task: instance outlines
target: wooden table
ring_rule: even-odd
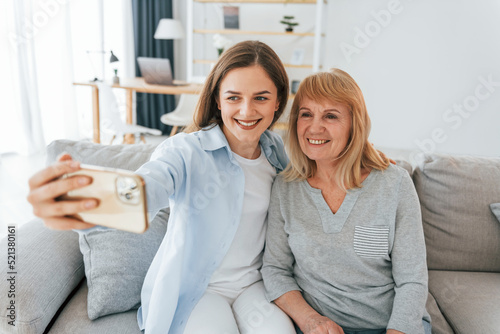
[[[192,83],[186,85],[176,86],[154,85],[145,83],[144,79],[140,77],[134,78],[120,78],[120,84],[116,84],[110,85],[114,88],[126,89],[126,121],[128,124],[132,124],[133,118],[133,93],[136,92],[173,95],[186,94],[199,94],[203,86],[202,84]],[[74,82],[73,85],[82,86],[88,86],[92,87],[92,98],[93,120],[93,141],[96,143],[100,143],[100,122],[99,99],[99,90],[97,84],[92,81],[88,81],[84,82]],[[174,83],[182,83],[178,81],[174,81]]]

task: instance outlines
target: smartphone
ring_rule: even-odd
[[[62,178],[72,177],[78,175],[90,176],[93,180],[90,185],[71,191],[59,198],[62,200],[78,200],[86,198],[95,198],[99,201],[99,205],[94,209],[78,213],[75,218],[86,222],[121,230],[136,233],[142,233],[146,231],[148,227],[148,217],[145,186],[145,183],[142,177],[126,170],[117,169],[81,164],[82,169],[76,172],[65,174]]]

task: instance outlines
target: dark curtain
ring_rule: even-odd
[[[155,40],[153,37],[160,19],[163,18],[172,18],[172,0],[132,0],[135,49],[135,57],[143,57],[166,58],[170,59],[171,65],[174,69],[173,48],[173,40]],[[164,133],[170,132],[170,127],[160,122],[160,118],[163,114],[167,113],[175,109],[175,97],[171,95],[140,93],[137,93],[136,101],[137,103],[137,124],[152,128],[160,129]],[[140,71],[136,60],[135,64],[137,76],[140,76]]]

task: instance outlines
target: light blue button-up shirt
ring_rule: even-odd
[[[239,224],[242,210],[245,184],[244,173],[233,156],[226,138],[218,125],[210,129],[189,134],[181,133],[160,144],[151,157],[150,161],[136,171],[145,179],[149,211],[152,218],[160,209],[170,206],[170,214],[167,232],[145,278],[141,295],[142,305],[138,312],[139,327],[147,334],[183,333],[185,325],[192,310],[204,293],[214,271],[218,268],[230,246]],[[270,131],[265,131],[260,138],[260,144],[270,164],[276,168],[277,173],[283,170],[288,161],[281,137]]]

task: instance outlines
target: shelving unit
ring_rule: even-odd
[[[284,32],[261,31],[250,31],[234,29],[219,29],[215,30],[205,29],[194,29],[193,31],[194,33],[209,34],[233,34],[256,35],[272,35],[295,36],[314,36],[314,33],[306,33]]]
[[[321,70],[321,42],[324,35],[324,16],[326,4],[326,0],[234,0],[230,1],[226,0],[187,0],[187,32],[186,36],[187,48],[187,77],[190,82],[194,76],[194,64],[212,64],[216,62],[216,59],[194,59],[194,35],[199,34],[212,35],[216,34],[227,35],[237,35],[260,36],[263,38],[274,36],[286,38],[291,37],[313,37],[313,47],[312,64],[305,64],[297,65],[284,62],[285,66],[289,68],[304,69],[311,69],[313,73]],[[314,22],[314,32],[295,32],[273,31],[260,31],[256,29],[247,30],[243,29],[202,29],[194,27],[194,3],[211,4],[217,3],[226,5],[249,4],[272,5],[278,4],[309,5],[316,5],[314,17],[309,18]]]
[[[317,2],[316,0],[232,0],[234,1],[228,0],[221,0],[217,1],[211,0],[196,0],[196,2],[207,3],[261,3],[268,4],[273,3],[282,4],[286,3],[301,4],[313,4]]]
[[[303,65],[299,65],[293,64],[284,63],[285,68],[286,67],[293,68],[303,68],[307,69],[307,68],[311,69],[314,67],[311,65],[306,65],[308,64]],[[195,59],[194,59],[193,62],[195,64],[215,64],[216,60]]]

